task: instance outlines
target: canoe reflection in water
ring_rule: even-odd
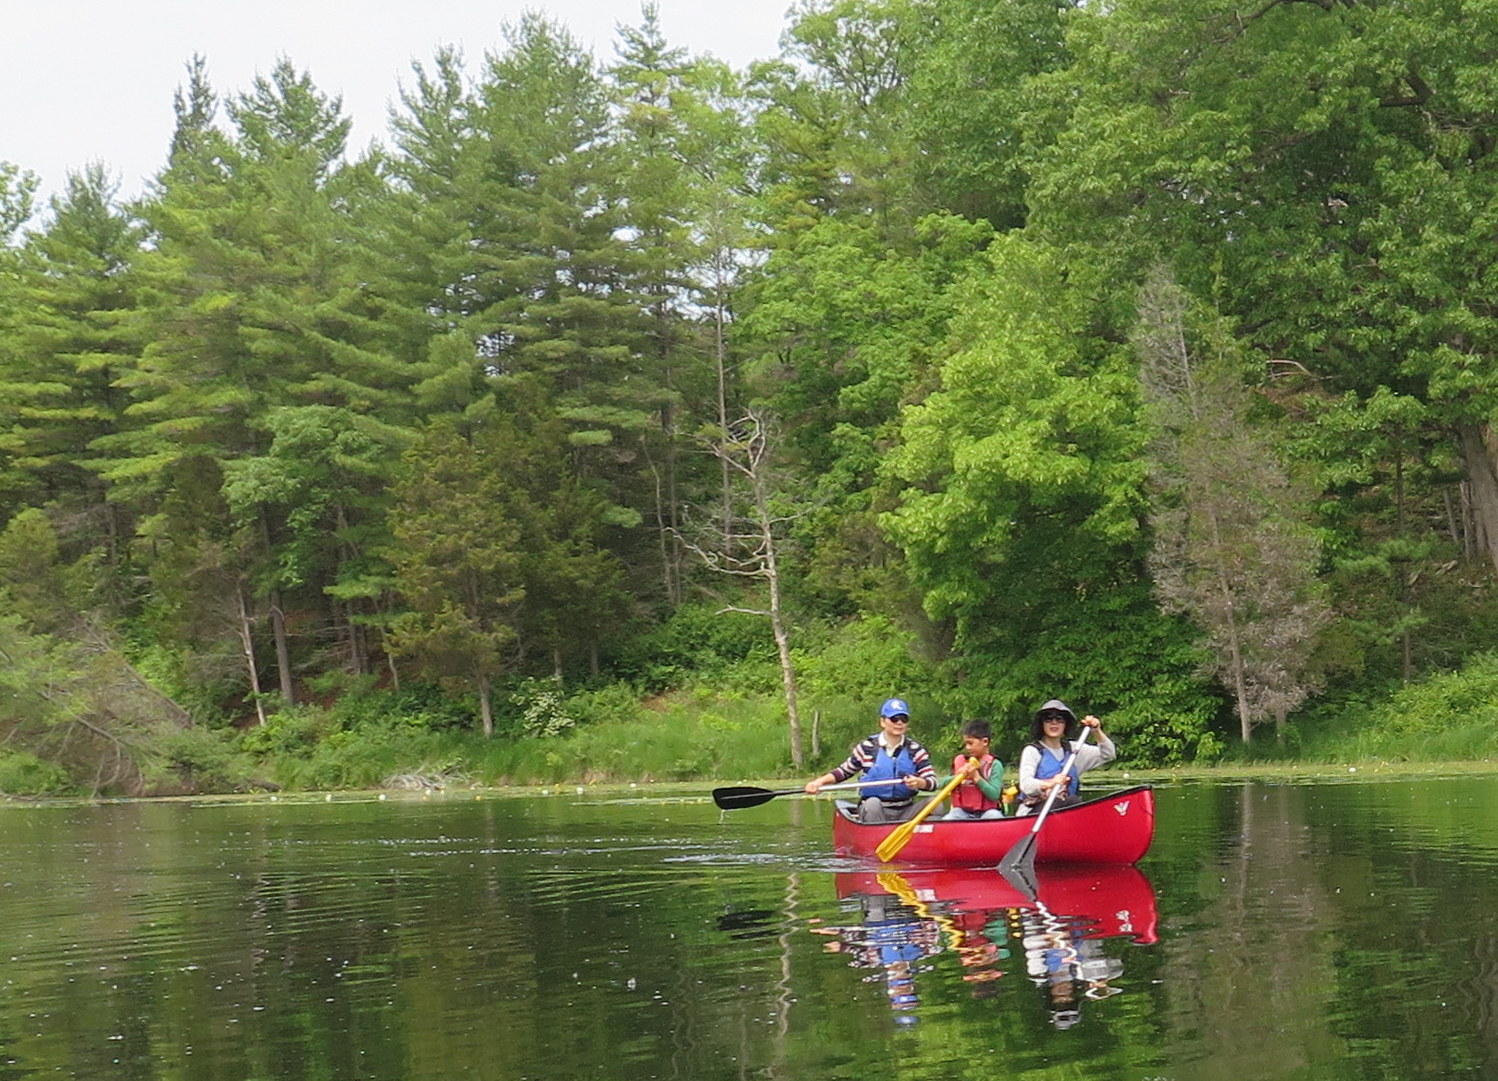
[[[1137,867],[1040,865],[1024,890],[989,867],[841,873],[836,876],[838,897],[863,913],[861,925],[813,929],[834,939],[825,949],[850,956],[849,965],[874,970],[865,980],[883,981],[898,1021],[912,1023],[919,1003],[916,976],[939,969],[929,958],[950,949],[961,964],[961,978],[978,998],[993,996],[1013,957],[1023,957],[1025,976],[1043,992],[1053,1026],[1066,1029],[1080,1021],[1083,1002],[1111,997],[1124,989],[1113,984],[1123,973],[1123,961],[1105,954],[1103,941],[1122,936],[1138,945],[1156,942],[1157,909],[1154,889]]]

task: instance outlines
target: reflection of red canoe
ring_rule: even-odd
[[[839,873],[836,877],[838,896],[891,894],[926,904],[937,904],[947,913],[992,912],[1000,909],[1045,907],[1055,917],[1080,917],[1089,924],[1088,937],[1127,936],[1140,945],[1157,941],[1157,900],[1152,885],[1138,868],[1131,866],[1048,865],[1035,867],[1036,898],[1016,888],[993,868],[904,869],[900,871]]]
[[[1035,862],[1130,865],[1142,858],[1153,839],[1154,805],[1151,787],[1141,785],[1049,813],[1035,842]],[[898,863],[913,865],[956,865],[995,864],[1035,825],[1033,816],[1001,819],[953,822],[924,820],[897,857]],[[839,856],[874,857],[879,844],[897,825],[863,825],[841,810],[834,817],[834,850]]]

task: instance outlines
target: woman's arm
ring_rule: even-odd
[[[1097,722],[1090,726],[1096,742],[1091,744],[1082,744],[1078,747],[1076,763],[1073,772],[1078,775],[1087,770],[1111,763],[1116,757],[1116,747],[1109,737],[1105,734],[1096,718],[1088,716],[1087,721]]]
[[[1033,745],[1026,745],[1022,751],[1019,766],[1019,775],[1018,784],[1022,794],[1028,796],[1036,796],[1042,793],[1041,782],[1037,781],[1035,773],[1039,763],[1039,752]]]

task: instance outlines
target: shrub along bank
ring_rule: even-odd
[[[304,706],[268,714],[266,724],[233,733],[195,728],[181,733],[159,791],[232,792],[264,787],[301,791],[726,781],[739,782],[800,776],[791,764],[783,702],[764,671],[748,668],[725,683],[749,690],[730,691],[707,685],[644,698],[625,683],[565,695],[547,680],[518,683],[497,720],[497,735],[487,740],[473,731],[463,705],[426,690],[348,695],[330,709]],[[1467,768],[1498,761],[1498,656],[1484,655],[1462,670],[1403,687],[1381,701],[1352,702],[1297,718],[1283,743],[1268,738],[1216,760],[1161,772],[1131,755],[1127,735],[1119,732],[1119,769],[1140,776],[1308,775],[1331,771],[1438,770],[1455,762]],[[807,703],[803,723],[808,774],[840,759],[852,742],[871,731],[871,698],[844,696]],[[0,793],[14,797],[88,796],[63,770],[22,752],[0,754]],[[914,695],[915,733],[941,762],[959,747],[957,731],[964,719]],[[1014,763],[1023,740],[1024,717],[998,718],[996,749],[1003,761]]]

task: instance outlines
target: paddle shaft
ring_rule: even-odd
[[[806,795],[804,787],[784,790],[771,790],[749,787],[716,788],[713,792],[713,800],[721,809],[741,809],[762,804],[778,796],[789,795]],[[821,786],[818,792],[859,789],[865,787],[887,785],[892,782],[884,780],[848,782]]]
[[[1092,730],[1092,726],[1084,726],[1080,737],[1073,745],[1071,752],[1057,777],[1061,779],[1053,784],[1046,800],[1031,830],[1020,839],[1001,860],[1000,868],[1017,866],[1022,863],[1033,863],[1036,838],[1060,790],[1065,787],[1079,751],[1088,738]]]
[[[968,777],[968,771],[964,769],[957,772],[948,784],[928,800],[913,818],[901,824],[876,847],[876,854],[881,861],[887,862],[891,860],[903,849],[915,832],[920,823]]]

